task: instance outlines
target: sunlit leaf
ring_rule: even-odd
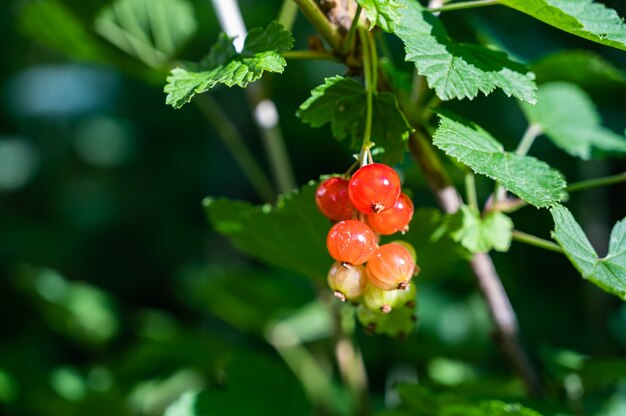
[[[557,28],[576,35],[602,44],[620,49],[626,50],[626,26],[622,18],[613,10],[600,3],[589,0],[499,0],[499,3],[516,9]]]
[[[230,38],[224,33],[220,34],[217,41],[205,59],[201,62],[197,71],[178,68],[172,70],[164,90],[167,94],[166,103],[178,108],[189,102],[195,94],[207,91],[217,84],[224,84],[230,87],[236,85],[242,88],[259,79],[265,71],[278,73],[282,73],[286,63],[282,53],[292,48],[294,40],[290,32],[277,22],[273,22],[264,29],[259,28],[251,29],[245,40],[243,50],[237,54]]]
[[[499,88],[507,95],[532,103],[536,102],[534,76],[525,66],[509,59],[505,53],[477,45],[457,43],[450,39],[445,28],[438,18],[424,9],[416,0],[398,0],[405,7],[401,10],[403,18],[394,33],[404,42],[407,60],[415,63],[419,74],[425,76],[430,87],[436,91],[438,97],[443,100],[473,98],[480,92],[487,95]]]
[[[487,132],[478,126],[455,116],[440,114],[440,124],[434,135],[433,143],[448,154],[469,167],[475,172],[485,175],[499,182],[507,189],[536,207],[545,207],[553,205],[560,201],[566,184],[561,174],[544,162],[529,156],[522,156],[504,151],[503,146]]]
[[[351,138],[351,147],[355,152],[360,149],[365,130],[365,123],[367,107],[366,90],[361,84],[353,79],[336,76],[326,79],[324,84],[317,87],[311,92],[311,96],[301,105],[297,115],[304,122],[314,127],[320,127],[330,122],[333,135],[341,141],[349,135]],[[395,96],[387,92],[383,92],[373,95],[373,106],[371,139],[382,152],[378,154],[378,160],[387,164],[394,164],[402,161],[406,149],[409,134],[413,130],[399,108]]]
[[[626,300],[626,219],[617,222],[611,233],[608,254],[604,257],[599,257],[582,230],[568,209],[563,206],[556,206],[550,210],[556,227],[552,236],[563,248],[566,255],[586,280],[588,280],[605,291]]]

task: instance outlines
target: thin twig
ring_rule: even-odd
[[[266,202],[273,202],[275,199],[275,194],[265,172],[261,168],[235,125],[222,110],[209,94],[200,94],[192,102],[197,105],[200,110],[214,128],[241,168],[244,173],[259,196]]]

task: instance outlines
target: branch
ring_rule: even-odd
[[[538,377],[518,337],[518,325],[516,315],[491,259],[487,253],[477,253],[472,258],[470,263],[478,284],[487,304],[492,319],[495,325],[496,336],[506,357],[519,375],[524,381],[529,392],[538,395],[541,391],[541,385]],[[452,183],[439,158],[427,138],[429,134],[420,129],[420,126],[415,126],[416,132],[409,138],[409,149],[413,157],[422,169],[429,185],[444,212],[450,214],[456,212],[463,203],[460,195]]]
[[[322,11],[314,1],[315,0],[293,0],[298,6],[303,14],[310,22],[334,51],[340,51],[342,46],[342,37],[337,27],[331,23]]]
[[[265,172],[261,169],[234,123],[228,117],[221,108],[209,94],[200,94],[191,102],[195,103],[202,113],[215,129],[237,162],[259,196],[266,202],[273,202],[275,199],[275,194]]]
[[[513,230],[512,235],[513,240],[540,248],[559,253],[563,253],[563,249],[558,245],[552,242],[518,230]]]

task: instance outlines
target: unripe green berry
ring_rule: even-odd
[[[335,296],[344,302],[347,300],[353,300],[362,296],[368,283],[368,279],[366,273],[366,269],[364,265],[345,265],[339,262],[335,262],[331,267],[328,274],[327,279],[328,284],[333,291]]]

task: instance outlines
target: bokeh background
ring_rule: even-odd
[[[97,18],[111,3],[105,0],[3,1],[0,11],[0,415],[158,415],[183,393],[206,387],[215,391],[213,414],[264,414],[251,401],[241,400],[267,378],[290,384],[294,401],[308,402],[287,364],[266,339],[267,323],[292,313],[317,298],[316,284],[287,270],[271,268],[240,254],[207,223],[200,201],[210,195],[263,203],[210,122],[193,104],[177,111],[165,105],[164,82],[169,61],[199,59],[206,53],[220,30],[210,1],[190,1],[189,38],[170,60],[148,64],[119,48],[98,33]],[[453,261],[445,272],[420,282],[419,330],[403,342],[379,336],[369,337],[357,331],[369,375],[372,400],[378,408],[398,402],[387,388],[394,379],[425,380],[437,387],[466,386],[468,391],[489,392],[522,400],[524,393],[491,339],[491,323],[466,265]],[[582,280],[565,257],[514,243],[509,253],[493,256],[519,317],[523,338],[534,361],[543,371],[553,397],[539,406],[550,408],[553,402],[579,406],[574,368],[589,357],[599,360],[617,359],[626,353],[626,305]],[[348,148],[333,139],[328,128],[313,130],[296,119],[295,111],[324,77],[345,72],[339,64],[315,61],[290,61],[283,75],[264,78],[279,111],[285,144],[298,186],[325,174],[345,171],[352,161]],[[626,53],[580,40],[502,7],[444,14],[443,18],[454,38],[496,44],[526,64],[566,48],[591,50],[620,68],[626,68]],[[574,194],[568,204],[600,253],[606,252],[610,228],[626,214],[625,185]],[[490,96],[446,105],[485,127],[512,149],[527,125],[517,104],[498,91]],[[236,127],[263,169],[270,174],[266,155],[242,89],[216,88],[210,95]],[[626,74],[610,79],[587,80],[584,86],[597,105],[606,126],[620,133],[626,128]],[[625,171],[624,160],[577,161],[541,138],[531,152],[564,172],[570,182]],[[589,414],[626,415],[626,361],[617,360],[609,383],[603,384],[580,405]],[[277,17],[281,1],[239,1],[248,28],[264,26]],[[418,207],[436,207],[423,178],[408,156],[399,169]],[[517,228],[547,238],[552,225],[548,212],[528,208],[512,215]],[[338,385],[330,341],[326,334],[308,344],[307,351]],[[301,15],[293,26],[297,49],[304,49],[313,30]],[[390,48],[402,66],[401,45],[390,39]],[[625,17],[626,7],[620,0],[606,2]],[[479,179],[480,198],[486,198],[491,188]],[[277,388],[274,396],[259,396],[271,401],[285,398]],[[347,400],[337,385],[337,403]],[[552,80],[568,77],[554,70]]]

